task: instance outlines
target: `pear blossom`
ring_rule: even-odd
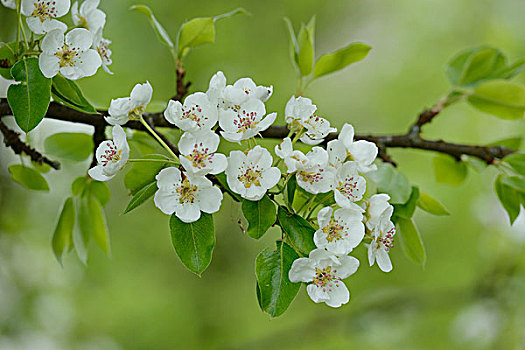
[[[306,128],[306,132],[301,136],[299,140],[304,143],[310,145],[316,145],[324,141],[324,138],[328,136],[331,132],[336,132],[338,129],[331,127],[330,122],[326,119],[318,116],[314,114],[302,121],[303,126]]]
[[[375,194],[363,204],[364,209],[366,209],[366,213],[365,215],[366,221],[366,225],[369,230],[372,230],[376,227],[382,222],[389,221],[393,212],[393,206],[389,203],[390,197],[388,194]]]
[[[153,91],[152,87],[149,82],[142,84],[136,84],[129,97],[119,98],[111,100],[110,106],[108,111],[109,115],[105,119],[110,125],[124,125],[127,121],[139,119],[145,111],[147,106],[151,100]]]
[[[290,127],[299,126],[303,126],[303,121],[307,119],[315,113],[318,107],[312,103],[311,99],[304,97],[300,96],[298,97],[292,96],[287,103],[285,109],[285,118],[286,122]]]
[[[352,207],[362,209],[354,202],[360,201],[362,198],[366,190],[366,182],[365,178],[359,175],[357,171],[358,166],[356,162],[346,162],[337,170],[334,185],[334,195],[336,203],[341,207],[350,208]]]
[[[251,78],[242,78],[238,80],[232,85],[229,85],[224,88],[224,99],[234,104],[241,104],[252,98],[259,100],[263,102],[267,101],[271,96],[273,92],[273,86],[268,87],[262,86],[257,86]]]
[[[112,133],[113,135],[113,140],[106,140],[99,145],[96,151],[96,157],[98,165],[88,170],[88,174],[94,179],[100,181],[107,181],[114,177],[126,163],[129,157],[129,147],[126,138],[125,131],[117,124],[113,129]]]
[[[239,194],[243,198],[254,201],[258,201],[264,196],[266,192],[277,184],[281,176],[281,171],[277,168],[272,166],[273,160],[271,155],[267,149],[257,146],[246,153],[239,151],[234,151],[230,152],[230,157],[228,157],[228,167],[226,170],[227,182],[232,191]]]
[[[188,223],[197,221],[200,217],[202,212],[211,214],[219,210],[223,197],[221,190],[215,186],[206,177],[194,175],[190,173],[182,172],[173,166],[162,170],[156,176],[158,191],[155,193],[154,200],[155,205],[164,213],[170,215],[174,214],[182,221]]]
[[[393,246],[394,236],[396,232],[394,224],[388,219],[384,219],[376,226],[375,226],[370,235],[372,240],[368,247],[368,257],[370,266],[372,266],[376,261],[380,269],[384,272],[390,272],[393,267],[388,253]],[[393,207],[387,209],[387,216],[390,217],[392,213]]]
[[[179,150],[181,154],[180,161],[183,166],[187,171],[198,175],[215,174],[223,172],[226,168],[228,164],[226,156],[224,154],[216,153],[220,140],[219,136],[211,131],[210,131],[197,135],[187,132],[183,134],[178,144]]]
[[[354,129],[352,125],[345,123],[339,135],[337,140],[333,140],[328,143],[327,148],[331,154],[331,162],[335,162],[339,165],[343,163],[348,157],[349,160],[357,162],[358,166],[358,171],[364,174],[377,169],[376,165],[372,164],[376,158],[378,153],[378,149],[375,143],[363,140],[354,141]]]
[[[78,2],[73,3],[71,11],[73,22],[76,26],[82,27],[87,29],[94,33],[103,28],[105,24],[106,20],[106,14],[101,10],[97,8],[100,4],[100,0],[86,0],[79,6]]]
[[[109,48],[109,44],[111,44],[111,41],[102,37],[102,29],[95,32],[93,39],[93,48],[97,51],[101,58],[102,64],[102,68],[109,74],[114,74],[109,70],[108,66],[112,64],[111,56],[112,52]]]
[[[226,77],[222,71],[219,71],[211,77],[209,84],[209,87],[206,93],[210,103],[214,104],[218,107],[223,106],[225,102],[224,99],[224,90],[226,86]]]
[[[2,5],[3,5],[8,8],[12,9],[16,9],[16,1],[14,0],[1,0]]]
[[[298,166],[303,165],[303,166],[308,162],[308,158],[304,154],[303,152],[293,149],[292,140],[287,136],[280,144],[275,146],[275,153],[279,158],[283,159],[285,164],[287,168],[287,173],[293,173],[298,170]]]
[[[228,141],[233,142],[239,142],[254,137],[260,132],[265,130],[276,120],[276,113],[272,113],[263,118],[266,112],[264,103],[257,99],[252,98],[247,100],[241,104],[220,112],[219,125],[223,131],[221,131],[221,135]]]
[[[26,21],[30,30],[36,34],[42,35],[55,29],[61,29],[64,33],[67,29],[67,25],[55,19],[65,15],[69,12],[70,6],[70,0],[21,0],[21,13],[27,17]]]
[[[325,193],[331,190],[335,179],[335,169],[328,165],[328,154],[322,147],[314,147],[306,156],[309,160],[305,163],[297,163],[297,168],[298,170],[296,174],[297,184],[306,191],[313,194]]]
[[[319,229],[314,233],[314,242],[318,248],[324,248],[328,251],[336,255],[345,255],[351,252],[363,240],[365,232],[365,228],[362,222],[362,211],[354,208],[350,209],[337,209],[334,214],[332,207],[325,207],[319,211],[318,216]]]
[[[93,76],[101,65],[101,59],[97,51],[90,49],[93,39],[92,35],[88,30],[80,28],[76,28],[67,33],[64,38],[64,31],[60,29],[55,29],[49,32],[44,38],[41,43],[42,53],[39,58],[39,67],[45,77],[50,78],[60,73],[66,78],[73,80],[88,76]]]
[[[170,100],[167,108],[164,113],[165,119],[170,123],[175,125],[183,131],[195,133],[203,131],[205,132],[211,130],[215,125],[218,119],[218,112],[216,106],[212,103],[210,101],[205,93],[198,92],[188,96],[182,105],[179,101]]]
[[[327,305],[335,308],[347,303],[350,298],[350,294],[346,286],[342,280],[355,273],[359,266],[359,260],[353,257],[345,255],[338,257],[329,252],[324,249],[316,249],[311,251],[308,258],[299,258],[294,261],[289,272],[289,280],[292,282],[311,282],[307,287],[307,292],[310,297],[315,303],[319,303],[323,302]]]

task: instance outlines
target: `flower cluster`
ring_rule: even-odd
[[[39,56],[39,65],[44,77],[51,78],[60,73],[66,78],[73,80],[94,75],[101,65],[106,72],[112,74],[108,67],[112,62],[111,58],[110,41],[103,38],[103,31],[106,20],[106,14],[98,8],[100,0],[86,0],[80,5],[76,2],[71,6],[70,0],[21,0],[20,13],[25,16],[28,27],[41,41],[41,52]],[[69,31],[67,25],[59,19],[67,15],[70,10],[75,27]],[[2,0],[3,5],[16,10],[16,2],[12,0]]]
[[[106,119],[113,127],[114,140],[101,143],[97,151],[98,164],[88,172],[95,179],[104,181],[110,179],[127,161],[129,152],[121,126],[131,120],[138,120],[159,140],[173,156],[170,162],[175,165],[163,169],[156,175],[157,189],[154,198],[155,205],[165,214],[174,215],[184,222],[189,223],[199,220],[202,212],[212,214],[220,209],[224,191],[228,190],[249,201],[259,201],[272,189],[269,198],[278,204],[288,182],[294,176],[297,184],[309,197],[304,207],[313,214],[318,206],[314,205],[317,194],[322,194],[333,203],[317,211],[317,230],[312,238],[316,248],[306,256],[293,261],[288,277],[290,281],[308,283],[307,292],[315,303],[323,302],[332,307],[338,307],[348,302],[350,294],[343,280],[357,271],[360,262],[349,254],[364,241],[367,247],[370,267],[376,262],[382,271],[389,272],[393,268],[388,253],[394,242],[395,227],[391,220],[393,209],[388,195],[369,193],[365,175],[376,170],[377,146],[373,143],[354,139],[354,128],[346,123],[337,138],[322,146],[329,134],[336,131],[327,119],[317,115],[317,108],[309,98],[292,96],[285,107],[285,117],[290,133],[275,148],[276,160],[267,149],[257,144],[255,139],[275,121],[277,113],[266,114],[265,103],[273,93],[273,87],[258,86],[251,78],[242,78],[229,86],[222,71],[211,78],[207,92],[195,92],[182,101],[170,100],[164,114],[166,121],[184,131],[178,142],[177,154],[163,143],[157,132],[149,127],[143,116],[154,91],[148,82],[135,85],[129,97],[113,99]],[[228,156],[217,152],[221,139],[238,144],[243,149],[231,151]],[[218,180],[212,176],[225,173],[226,183],[221,183],[222,190],[214,184]],[[306,153],[294,148],[297,142],[311,146]],[[292,211],[293,204],[287,203]]]

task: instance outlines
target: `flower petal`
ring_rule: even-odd
[[[149,82],[142,84],[137,84],[133,89],[130,96],[131,100],[131,105],[132,109],[141,106],[147,106],[151,100],[153,91],[152,87]]]
[[[292,282],[308,282],[312,281],[315,276],[315,267],[314,263],[311,259],[307,258],[299,258],[294,261],[291,268],[289,272],[289,280]]]

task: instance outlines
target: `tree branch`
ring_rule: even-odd
[[[476,157],[482,160],[488,164],[492,164],[496,160],[498,160],[516,151],[500,146],[488,146],[459,144],[447,142],[441,140],[437,141],[429,140],[425,139],[420,136],[421,127],[431,121],[439,112],[425,110],[420,115],[415,125],[411,127],[408,133],[396,135],[356,135],[355,140],[366,140],[375,143],[380,149],[380,156],[388,148],[411,148],[437,152],[447,154],[459,160],[462,155],[466,155]],[[107,125],[102,115],[108,113],[105,111],[100,111],[100,115],[93,115],[80,112],[52,101],[45,118],[48,118],[79,123],[87,124],[95,126],[103,126]],[[264,137],[282,139],[286,137],[289,131],[286,126],[272,126],[260,134]],[[161,113],[155,113],[153,114],[145,114],[144,117],[147,121],[156,127],[176,128],[167,122]],[[11,115],[11,111],[6,99],[0,99],[0,116]],[[136,121],[130,121],[124,126],[137,130],[146,131],[143,125]],[[338,137],[338,133],[333,133],[326,138],[325,143]]]

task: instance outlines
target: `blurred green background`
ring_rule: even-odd
[[[448,217],[434,217],[419,211],[415,216],[426,245],[428,261],[424,269],[409,262],[397,246],[391,253],[395,270],[388,274],[367,266],[363,247],[354,254],[362,261],[358,273],[346,280],[352,301],[338,310],[312,303],[303,288],[289,310],[281,318],[271,319],[259,310],[255,293],[254,260],[259,251],[273,244],[280,233],[274,229],[259,242],[244,235],[239,228],[240,207],[227,197],[215,218],[217,243],[212,264],[200,279],[182,267],[171,245],[167,218],[149,202],[131,214],[121,215],[129,199],[120,175],[109,183],[113,196],[106,210],[112,243],[112,258],[108,258],[92,245],[87,268],[71,253],[60,268],[51,251],[50,239],[60,207],[74,178],[85,173],[89,163],[75,164],[62,161],[64,170],[46,175],[53,190],[49,193],[31,193],[10,180],[6,165],[20,161],[10,150],[0,147],[0,349],[345,349],[525,349],[525,217],[524,212],[512,228],[492,189],[495,169],[488,169],[481,174],[471,171],[465,184],[458,188],[434,183],[431,153],[411,150],[391,150],[400,170],[424,191],[440,199],[453,214]],[[324,1],[302,0],[209,0],[179,1],[145,1],[173,36],[184,19],[221,14],[241,5],[253,14],[220,21],[217,25],[216,43],[193,50],[186,59],[187,76],[192,82],[192,91],[204,91],[212,74],[222,69],[230,82],[247,75],[262,85],[274,85],[274,95],[267,104],[267,111],[278,111],[280,123],[286,101],[295,91],[297,81],[288,56],[288,39],[282,16],[289,16],[295,25],[317,15],[316,54],[326,53],[352,41],[362,41],[374,47],[367,59],[342,72],[314,82],[306,93],[336,127],[350,121],[360,133],[403,133],[422,109],[433,104],[450,89],[443,72],[447,61],[461,49],[486,44],[501,48],[512,60],[525,54],[525,2],[516,0]],[[111,98],[127,96],[135,83],[149,80],[154,88],[154,100],[166,100],[174,95],[173,63],[142,14],[127,10],[134,0],[102,1],[101,7],[108,14],[105,36],[113,41],[113,76],[100,72],[80,82],[87,96],[98,105],[107,107]],[[525,123],[504,121],[479,113],[462,102],[447,109],[423,131],[426,137],[462,142],[485,143],[525,134]],[[0,41],[13,40],[15,13],[0,6]],[[44,136],[72,128],[64,123],[43,125],[30,134],[30,142],[41,149]],[[525,82],[525,73],[516,79]]]

